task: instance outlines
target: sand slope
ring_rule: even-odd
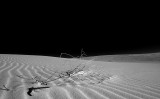
[[[79,61],[80,60],[75,60],[69,61],[65,59],[56,58],[41,56],[14,55],[6,55],[1,54],[0,57],[0,85],[1,87],[4,83],[8,88],[13,88],[13,89],[18,87],[18,90],[14,91],[7,92],[7,91],[0,90],[0,99],[160,99],[160,64],[156,63],[126,63],[120,62],[122,63],[114,62],[109,62],[91,61],[93,62],[87,64],[88,68],[92,66],[91,68],[102,73],[112,75],[111,77],[101,84],[97,85],[93,85],[85,83],[67,83],[67,85],[59,86],[53,86],[52,88],[44,90],[41,92],[31,97],[27,96],[23,80],[16,77],[15,75],[22,75],[26,77],[32,77],[37,75],[42,77],[44,79],[48,78],[51,74],[51,69],[62,70],[63,67],[63,70],[74,67],[78,64],[83,63],[81,62],[86,62],[85,60]],[[54,84],[59,83],[63,83],[63,81],[59,80],[60,81],[52,82]],[[50,69],[44,69],[40,67],[46,66]]]

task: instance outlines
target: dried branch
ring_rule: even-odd
[[[9,87],[8,89],[5,85],[2,86],[5,88],[0,88],[0,90],[3,90],[10,91]]]
[[[23,83],[28,83],[35,84],[42,81],[41,80],[40,78],[42,77],[35,76],[34,78],[26,78],[21,75],[16,75],[16,76],[25,80],[29,80],[29,82],[25,82]],[[31,82],[31,80],[32,80],[32,81]]]
[[[81,50],[81,55],[76,57],[75,57],[70,54],[66,53],[62,53],[60,54],[60,58],[62,58],[62,55],[67,55],[73,58],[78,59],[76,58],[80,59],[84,57],[85,56],[87,56],[83,50],[83,47]]]
[[[37,92],[37,90],[43,90],[41,89],[51,88],[49,87],[32,87],[28,88],[27,94],[30,96],[34,96],[30,93],[32,93],[32,91]]]
[[[26,78],[21,75],[15,75],[18,77],[24,79],[30,80],[34,80],[34,78]]]

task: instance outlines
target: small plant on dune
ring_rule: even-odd
[[[67,82],[80,81],[89,81],[89,80],[97,84],[103,82],[107,77],[101,74],[102,73],[98,73],[94,71],[92,71],[92,70],[89,65],[89,70],[84,70],[86,66],[86,64],[94,60],[95,58],[86,62],[84,62],[75,67],[75,68],[63,71],[60,72],[51,70],[53,74],[49,77],[48,78],[48,79],[41,81],[42,86],[43,85],[47,85],[47,83],[58,80],[58,79],[62,79]],[[82,56],[87,56],[83,50],[82,48],[81,53],[81,55],[77,57],[73,57],[72,55],[66,53],[61,53],[60,57],[62,57],[63,54],[65,54],[71,56],[73,58],[77,58],[81,60],[84,57]],[[48,67],[44,67],[45,70]],[[70,77],[72,80],[74,81],[70,81]]]
[[[69,77],[72,78],[77,81],[86,81],[91,84],[97,84],[101,83],[106,79],[108,78],[104,75],[100,73],[94,71],[94,73],[91,69],[87,70],[84,70],[86,63],[83,63],[79,65],[73,69],[68,70],[64,72],[68,78]],[[75,57],[74,57],[71,55],[66,53],[62,53],[61,56],[64,54],[68,55],[74,58],[79,58],[81,60],[85,54],[85,56],[87,56],[83,50],[82,48],[81,52],[81,56]],[[93,59],[88,61],[86,62],[89,62],[95,60]],[[82,68],[81,65],[84,65]]]
[[[90,60],[84,63],[80,64],[74,68],[69,70],[64,71],[64,73],[70,77],[70,76],[79,72],[84,71],[84,69],[86,66],[85,67],[86,63],[93,61],[95,59],[91,59],[93,60]],[[62,57],[63,54],[70,56],[74,59],[76,59],[83,60],[81,59],[85,56],[87,56],[85,52],[84,53],[83,49],[81,49],[81,55],[76,57],[73,56],[69,54],[65,53],[61,53],[60,57]],[[82,66],[83,65],[85,66]]]
[[[71,76],[74,72],[75,69],[76,70],[75,68],[74,70],[60,71],[62,72],[52,71],[53,74],[47,78],[47,79],[42,81],[41,83],[47,84],[47,83],[58,80],[58,79],[62,79],[66,81],[68,81],[66,79],[70,77],[71,77]],[[62,85],[59,83],[55,84],[58,85]]]
[[[43,82],[49,82],[57,80],[61,78],[64,79],[68,78],[77,73],[81,71],[84,71],[82,70],[86,67],[84,66],[82,66],[81,64],[76,67],[72,69],[67,70],[59,72],[51,70],[53,74],[46,80]],[[63,54],[64,56],[64,54],[69,56],[73,58],[79,58],[81,60],[83,56],[87,56],[83,50],[82,48],[81,52],[81,56],[75,57],[69,54],[65,53],[61,53],[60,57],[62,57]],[[48,67],[42,67],[41,68],[45,69]]]

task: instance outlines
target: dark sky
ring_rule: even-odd
[[[79,56],[80,56],[81,52],[82,49],[88,56],[105,55],[122,54],[130,54],[149,53],[160,52],[160,47],[157,42],[143,41],[145,39],[142,39],[142,41],[139,39],[125,39],[125,37],[121,38],[111,37],[107,39],[107,37],[103,37],[98,39],[95,38],[97,37],[88,36],[85,38],[84,39],[79,37],[73,39],[72,37],[69,38],[53,39],[57,37],[44,38],[41,35],[41,38],[39,39],[35,37],[17,38],[8,39],[8,43],[7,41],[1,44],[0,49],[0,54],[14,54],[33,55],[37,55],[52,56],[59,57],[61,53],[67,53],[73,55],[74,57]],[[62,56],[64,57],[68,57],[70,56],[64,55]]]
[[[144,53],[160,52],[159,28],[157,24],[159,24],[158,20],[159,18],[155,9],[154,10],[146,9],[142,8],[141,11],[138,7],[136,10],[134,5],[130,10],[128,7],[123,9],[117,8],[111,10],[110,7],[107,11],[97,10],[88,10],[90,11],[85,10],[80,12],[78,11],[71,11],[69,14],[68,9],[62,13],[58,11],[60,14],[52,14],[52,12],[45,12],[49,10],[44,10],[42,15],[42,11],[35,13],[35,11],[27,13],[25,11],[21,11],[16,13],[14,9],[12,12],[4,11],[6,12],[3,17],[1,22],[2,26],[1,25],[0,44],[0,54],[18,54],[37,55],[58,56],[62,53],[67,53],[76,56],[80,55],[81,49],[85,51],[88,56],[103,55],[119,54]]]

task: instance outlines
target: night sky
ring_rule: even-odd
[[[5,42],[1,44],[0,53],[1,54],[13,54],[32,55],[37,55],[59,57],[61,53],[66,53],[70,54],[75,57],[78,56],[80,56],[82,48],[86,55],[88,56],[107,55],[126,54],[134,54],[147,53],[151,53],[160,52],[160,47],[157,43],[157,42],[144,41],[139,39],[125,39],[125,37],[121,38],[111,37],[107,39],[107,37],[103,37],[98,39],[95,37],[90,36],[90,38],[82,38],[70,39],[73,37],[62,39],[64,38],[59,39],[55,39],[51,37],[47,39],[43,39],[43,37],[40,38],[42,39],[35,38],[37,37],[23,38],[14,38],[17,40],[11,39],[10,38],[10,42]],[[71,56],[63,55],[63,57],[67,57],[69,58]]]
[[[78,11],[73,9],[64,11],[61,14],[61,11],[58,11],[59,14],[53,14],[53,16],[51,12],[45,12],[49,10],[44,10],[44,13],[41,9],[40,12],[34,11],[29,11],[29,13],[25,12],[26,11],[21,11],[21,13],[13,11],[7,12],[3,17],[1,23],[2,23],[0,39],[0,54],[7,54],[42,55],[59,57],[61,53],[66,53],[70,54],[74,56],[79,56],[82,48],[88,56],[104,55],[123,54],[128,54],[149,53],[160,52],[159,28],[157,24],[159,24],[157,20],[159,18],[155,10],[147,10],[137,8],[136,10],[134,5],[134,7],[130,9],[125,7],[122,9],[118,8],[113,9],[113,8],[106,11],[100,10],[96,10],[91,11],[91,10]]]

